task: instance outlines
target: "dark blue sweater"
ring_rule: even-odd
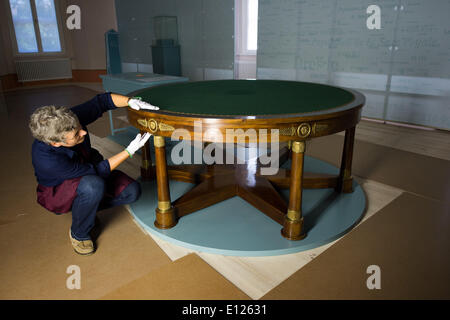
[[[32,146],[32,162],[38,183],[45,186],[56,186],[60,184],[65,180],[87,175],[98,175],[105,178],[108,177],[111,171],[108,161],[103,159],[100,153],[91,147],[89,132],[82,143],[70,148],[62,146],[58,147],[54,147],[41,141],[35,139]],[[109,92],[103,94],[99,94],[92,99],[71,109],[78,118],[83,130],[87,130],[86,126],[99,118],[105,111],[116,109]],[[88,161],[86,161],[86,156],[82,157],[81,148],[88,152]]]

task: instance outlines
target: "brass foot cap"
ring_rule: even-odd
[[[169,229],[173,227],[177,224],[177,222],[176,220],[173,224],[169,225],[163,225],[159,224],[155,219],[154,223],[155,227],[157,227],[159,229]]]
[[[285,238],[289,240],[291,240],[296,241],[301,240],[305,238],[307,234],[305,233],[301,233],[301,234],[297,236],[293,236],[291,235],[285,234],[284,229],[285,228],[281,229],[281,235]]]

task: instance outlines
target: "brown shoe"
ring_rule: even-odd
[[[94,253],[95,251],[94,245],[92,240],[85,240],[81,241],[74,239],[71,235],[71,231],[69,228],[69,236],[73,247],[76,253],[80,254],[81,255],[90,255]]]

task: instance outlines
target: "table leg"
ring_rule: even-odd
[[[153,180],[155,177],[155,168],[152,164],[150,148],[150,143],[151,142],[147,141],[142,149],[142,155],[141,174],[142,180],[146,181],[147,180]],[[142,131],[139,133],[143,134],[146,132]]]
[[[303,221],[301,206],[302,208],[302,193],[303,171],[304,159],[305,145],[305,141],[296,141],[292,143],[292,160],[291,167],[290,192],[288,210],[284,220],[283,227],[281,231],[282,236],[290,240],[302,240],[307,234],[302,233]]]
[[[174,209],[171,204],[169,184],[169,180],[167,168],[165,149],[165,142],[164,137],[160,136],[154,136],[155,155],[156,167],[157,188],[158,196],[158,204],[156,210],[156,218],[154,225],[158,228],[163,229],[167,229],[175,226],[177,222]]]
[[[351,172],[352,165],[353,151],[355,132],[356,127],[352,127],[354,128],[347,129],[345,133],[345,137],[342,156],[340,172],[339,178],[338,180],[337,191],[345,193],[349,193],[353,192],[353,180]]]

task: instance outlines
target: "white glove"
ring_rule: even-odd
[[[142,101],[140,97],[129,98],[128,105],[133,109],[138,110],[142,109],[149,110],[159,110],[159,107],[151,105],[151,104],[144,101]]]
[[[136,151],[143,147],[146,142],[147,142],[151,135],[148,131],[141,136],[140,132],[136,137],[129,145],[125,150],[129,153],[130,157],[132,157]]]

